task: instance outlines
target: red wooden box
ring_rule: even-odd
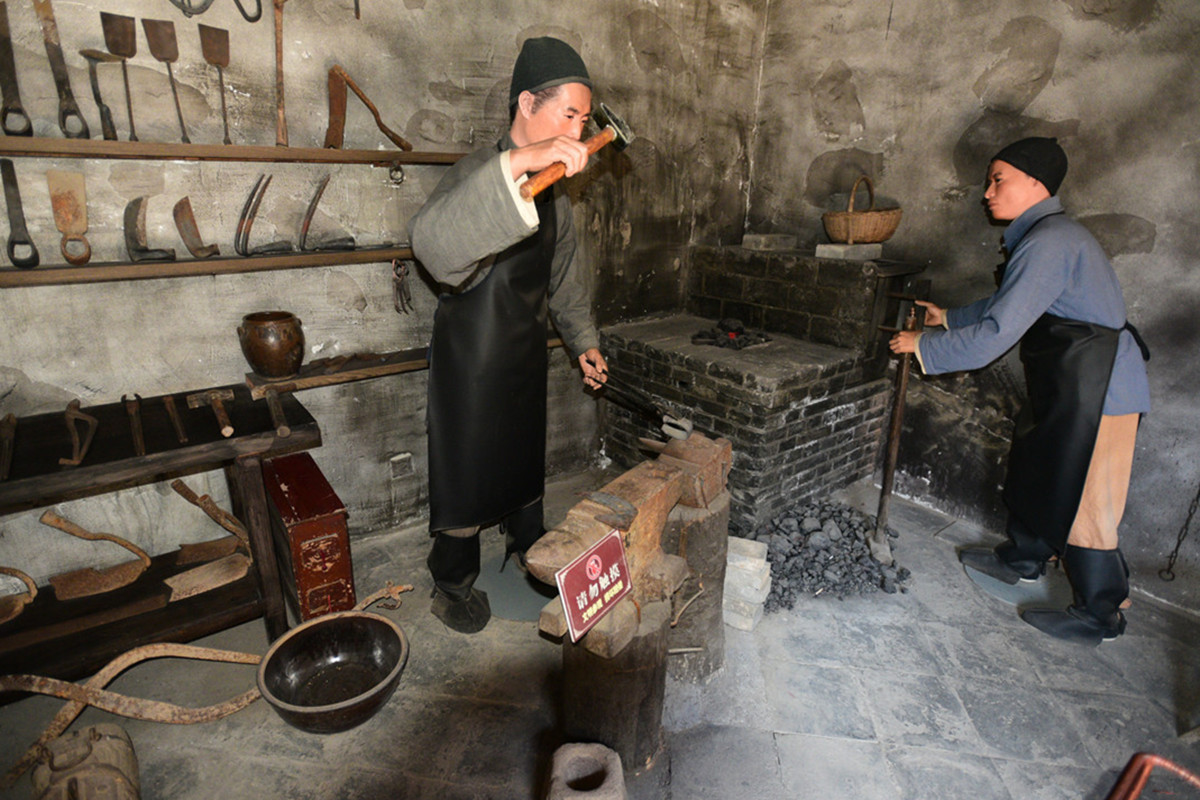
[[[309,453],[303,452],[264,461],[263,472],[283,581],[287,584],[285,594],[289,603],[302,621],[331,612],[351,609],[356,602],[345,508]]]

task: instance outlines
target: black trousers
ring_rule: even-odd
[[[440,532],[434,533],[434,542],[427,563],[436,587],[454,599],[464,599],[470,595],[470,591],[481,570],[481,548],[478,528],[469,534],[461,529],[453,533]],[[505,536],[506,554],[523,553],[539,539],[544,532],[543,521],[543,503],[540,499],[508,515],[501,520],[500,527]]]

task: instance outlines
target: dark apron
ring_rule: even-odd
[[[447,294],[440,296],[429,354],[428,428],[431,531],[488,525],[540,498],[544,491],[547,376],[547,292],[557,235],[553,191],[545,191],[535,198],[540,222],[537,232],[498,255],[491,271],[481,283],[460,294]]]
[[[1023,336],[1019,351],[1026,377],[1028,398],[1016,421],[1003,496],[1009,511],[1059,554],[1063,552],[1082,497],[1116,353],[1120,330],[1045,314]]]

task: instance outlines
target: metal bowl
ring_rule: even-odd
[[[313,733],[331,733],[353,728],[373,716],[391,696],[407,661],[409,647],[405,635],[395,623],[381,615],[358,611],[347,611],[325,615],[302,624],[284,634],[270,648],[260,663],[256,680],[262,695],[281,717],[296,728]]]

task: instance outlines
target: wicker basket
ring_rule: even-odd
[[[833,243],[878,243],[889,239],[894,233],[900,221],[902,208],[875,210],[874,205],[874,191],[872,182],[865,174],[855,182],[850,194],[847,211],[831,211],[824,214],[822,219],[827,236]],[[863,211],[856,211],[854,207],[856,193],[861,182],[866,182],[870,199],[870,209]]]

